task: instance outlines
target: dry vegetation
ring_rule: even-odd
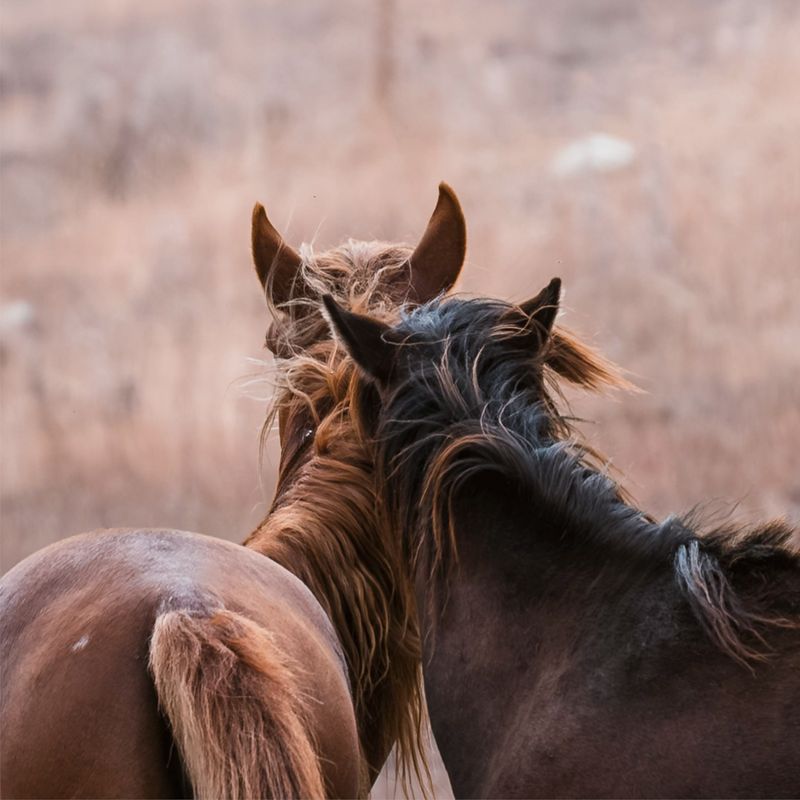
[[[641,504],[658,515],[702,503],[737,504],[744,517],[800,514],[800,317],[796,306],[800,291],[800,6],[797,2],[564,0],[549,2],[261,2],[3,1],[0,49],[2,291],[0,330],[2,397],[2,569],[58,538],[92,527],[158,525],[200,530],[240,541],[264,512],[274,477],[274,450],[258,479],[257,440],[268,382],[242,389],[241,377],[264,372],[245,358],[260,357],[265,318],[248,251],[249,210],[259,198],[291,242],[313,239],[320,249],[346,237],[414,240],[422,230],[442,177],[455,185],[465,208],[472,238],[463,289],[521,300],[557,273],[567,285],[567,324],[584,333],[631,372],[647,393],[616,400],[575,399],[590,439],[612,457]],[[600,131],[633,145],[633,160],[614,169],[553,170],[562,147]]]

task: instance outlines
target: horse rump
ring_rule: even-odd
[[[220,609],[206,615],[181,609],[165,611],[156,618],[150,645],[149,661],[160,705],[169,722],[195,796],[201,798],[323,798],[326,793],[316,749],[309,731],[306,701],[298,687],[296,669],[268,631],[236,612]]]

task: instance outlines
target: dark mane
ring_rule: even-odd
[[[458,557],[452,512],[456,494],[471,478],[488,473],[499,474],[536,502],[538,509],[561,522],[571,535],[564,546],[618,551],[631,561],[674,566],[675,577],[699,622],[721,648],[742,662],[763,658],[765,650],[761,627],[798,625],[798,620],[769,609],[768,591],[748,592],[747,603],[732,590],[731,575],[735,569],[766,559],[781,559],[795,570],[799,561],[788,545],[792,532],[788,525],[774,522],[746,532],[728,528],[703,532],[691,518],[671,517],[658,523],[631,503],[608,473],[600,456],[584,445],[558,406],[560,378],[593,390],[625,384],[613,367],[571,335],[558,331],[542,346],[531,348],[530,339],[519,336],[521,309],[499,301],[446,299],[409,312],[391,334],[401,342],[400,358],[406,362],[405,381],[388,398],[378,433],[378,464],[387,467],[388,512],[396,530],[416,531],[416,539],[407,543],[409,556],[418,560],[423,553],[433,570],[447,570]]]

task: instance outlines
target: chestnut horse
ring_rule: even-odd
[[[413,310],[396,325],[343,310],[331,297],[324,300],[335,331],[367,378],[353,392],[354,424],[375,438],[375,470],[388,525],[401,544],[416,596],[424,645],[424,682],[432,727],[457,797],[797,797],[800,786],[800,562],[788,525],[774,521],[751,530],[719,529],[701,532],[691,519],[670,517],[659,524],[630,503],[558,411],[553,394],[560,378],[590,389],[623,384],[613,368],[568,334],[554,328],[561,283],[556,279],[532,300],[519,306],[488,300],[444,299]]]
[[[336,419],[320,420],[313,392],[296,403],[298,383],[289,368],[272,410],[279,422],[282,451],[278,488],[271,513],[242,546],[193,533],[164,530],[106,530],[75,536],[45,548],[16,566],[0,580],[0,720],[0,792],[7,797],[127,796],[132,797],[350,797],[364,795],[396,741],[402,767],[420,770],[419,730],[422,713],[416,621],[394,598],[393,567],[371,543],[378,538],[374,486],[366,443],[338,436]],[[275,318],[266,341],[279,358],[297,355],[304,364],[325,365],[331,375],[343,358],[317,309],[320,295],[328,292],[352,306],[392,321],[400,303],[421,303],[452,287],[462,266],[466,244],[463,215],[452,191],[442,184],[436,209],[417,248],[353,241],[317,257],[308,248],[300,254],[285,244],[258,204],[253,213],[253,252],[257,273]],[[335,379],[326,379],[326,398],[335,392]]]

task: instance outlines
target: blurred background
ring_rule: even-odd
[[[290,243],[313,240],[318,251],[352,238],[417,241],[432,210],[441,178],[457,189],[467,217],[470,249],[461,289],[522,301],[558,273],[566,284],[566,323],[627,369],[645,394],[573,400],[590,441],[608,455],[641,505],[658,516],[703,504],[736,510],[745,521],[772,514],[800,517],[800,4],[792,0],[561,0],[550,2],[451,0],[226,1],[3,0],[0,37],[1,233],[0,374],[2,379],[1,570],[57,538],[101,526],[174,526],[241,540],[266,512],[277,464],[274,445],[260,468],[257,439],[269,393],[269,358],[261,347],[267,318],[249,255],[249,211],[258,199]]]

